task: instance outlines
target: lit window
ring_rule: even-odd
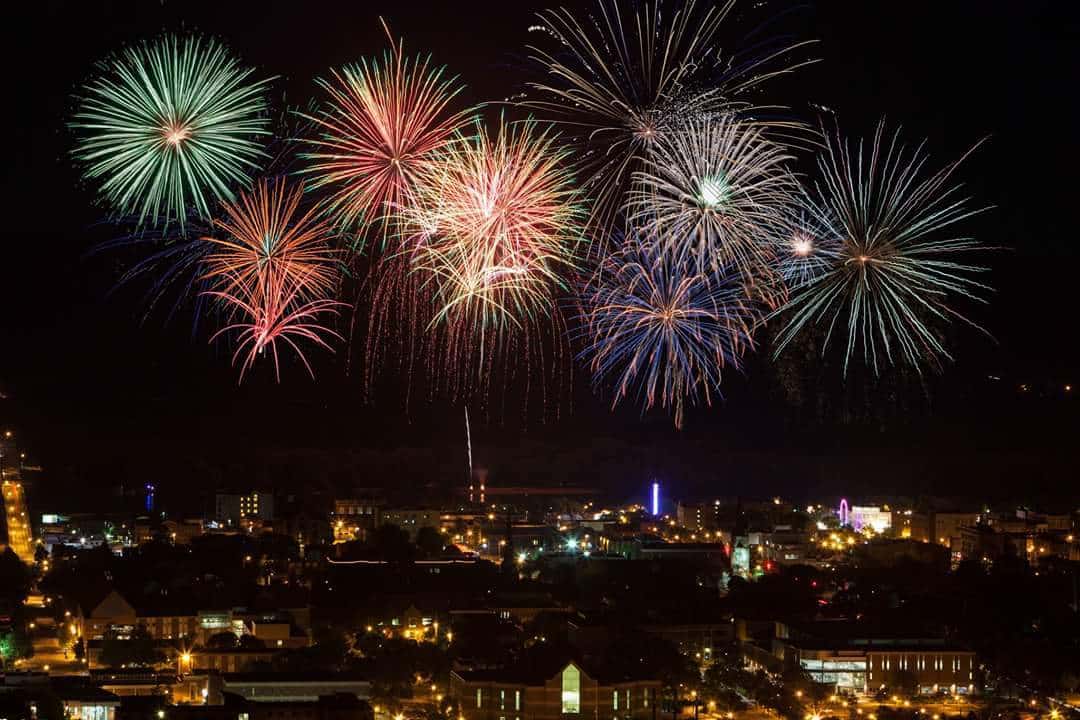
[[[500,689],[499,694],[499,709],[504,711],[505,707],[505,690]]]
[[[476,693],[476,707],[481,709],[482,705],[482,689],[477,688]]]
[[[566,667],[562,674],[561,712],[564,714],[576,714],[580,712],[580,673],[576,666],[571,664]]]
[[[514,699],[514,707],[515,711],[520,711],[521,707],[521,694],[520,690],[515,690]]]
[[[619,707],[619,699],[618,690],[614,690],[613,693],[613,706],[612,704],[613,710],[617,711]]]

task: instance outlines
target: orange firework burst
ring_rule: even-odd
[[[230,323],[211,338],[237,331],[238,346],[233,361],[244,355],[240,378],[268,347],[274,359],[275,373],[279,374],[279,360],[276,342],[280,339],[294,350],[310,373],[312,369],[295,341],[305,339],[323,347],[330,347],[323,336],[339,337],[335,332],[319,324],[319,319],[327,314],[336,315],[339,304],[330,298],[336,286],[335,255],[329,244],[329,227],[311,210],[301,213],[299,208],[302,192],[299,187],[289,189],[284,181],[262,181],[234,203],[224,205],[225,219],[215,221],[216,236],[203,238],[213,247],[204,261],[204,277],[212,288],[207,294],[220,300]]]
[[[334,269],[335,254],[328,242],[331,234],[329,226],[312,210],[301,213],[299,208],[303,193],[300,187],[289,188],[283,180],[260,180],[251,192],[242,194],[236,202],[223,205],[225,218],[213,221],[214,236],[203,238],[214,247],[205,260],[206,278],[221,285],[218,290],[229,292],[242,285],[258,284],[281,275],[288,284],[296,285],[299,293],[306,298],[325,296],[333,290],[337,279]]]
[[[532,393],[546,406],[569,375],[564,326],[555,297],[565,285],[563,275],[573,270],[582,233],[583,210],[563,151],[553,135],[528,122],[511,126],[501,123],[493,134],[477,123],[474,135],[460,135],[440,153],[417,185],[414,202],[399,211],[395,225],[401,234],[399,251],[384,258],[375,267],[367,349],[368,385],[381,365],[395,361],[410,377],[422,358],[429,390],[486,402],[493,387],[521,384],[523,398]]]
[[[391,47],[380,60],[367,60],[332,71],[330,79],[318,81],[331,98],[325,109],[307,118],[316,124],[320,137],[306,140],[311,149],[303,155],[311,162],[305,170],[312,176],[314,187],[329,189],[328,205],[344,227],[354,229],[361,223],[371,223],[380,218],[383,231],[392,211],[408,202],[417,178],[429,170],[434,153],[443,148],[466,122],[469,111],[449,112],[448,105],[462,87],[454,78],[444,78],[443,69],[430,66],[430,57],[405,57],[402,41],[395,44],[391,36]]]

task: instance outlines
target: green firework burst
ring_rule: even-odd
[[[205,38],[167,36],[130,48],[103,62],[99,75],[85,86],[70,124],[77,137],[73,153],[87,180],[98,186],[103,200],[119,215],[137,217],[139,225],[161,226],[183,221],[191,213],[207,218],[213,200],[233,198],[230,187],[247,183],[263,157],[263,138],[271,134],[264,91],[269,80],[252,80],[253,69],[242,67],[223,45]]]

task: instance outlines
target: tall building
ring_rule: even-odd
[[[3,497],[6,545],[24,562],[33,563],[33,554],[30,519],[20,472],[21,458],[18,454],[12,431],[6,430],[0,438],[0,491]]]
[[[257,520],[270,521],[274,519],[274,499],[272,494],[258,491],[253,491],[247,494],[217,493],[215,497],[215,516],[218,521],[233,525],[239,525],[241,520]]]

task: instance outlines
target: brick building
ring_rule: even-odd
[[[471,671],[453,671],[450,681],[450,693],[458,702],[462,716],[467,720],[656,720],[658,711],[657,702],[661,684],[659,680],[622,677],[605,677],[601,670],[587,669],[576,661],[567,661],[552,672],[535,671],[519,668]]]

